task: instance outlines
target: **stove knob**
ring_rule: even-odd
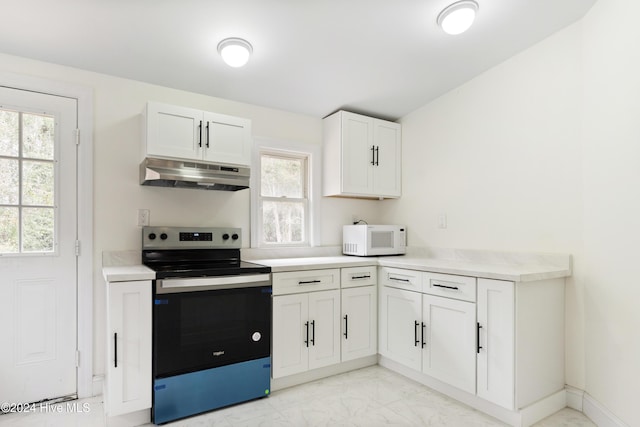
[[[223,233],[222,239],[226,241],[227,240],[228,240],[230,236],[228,235],[230,234],[225,233],[224,235]]]
[[[168,236],[167,235],[166,233],[162,233],[160,236],[160,237],[162,240],[166,240]]]
[[[237,240],[239,237],[239,235],[235,233],[231,236],[233,240]]]
[[[151,240],[155,240],[157,236],[156,235],[155,233],[150,233],[148,237]]]

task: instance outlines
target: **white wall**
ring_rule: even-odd
[[[581,269],[582,199],[580,127],[581,115],[580,26],[575,25],[502,64],[403,118],[403,196],[400,200],[384,202],[388,221],[408,224],[408,243],[413,246],[426,246],[513,251],[570,253],[575,256],[575,276],[567,281],[567,383],[579,388],[584,388],[583,338]],[[447,229],[438,229],[439,214],[447,215]]]
[[[632,0],[600,0],[583,21],[584,35],[584,177],[585,317],[586,391],[630,426],[640,426],[638,399],[640,395],[640,311],[636,308],[640,297],[640,90],[640,27],[637,22],[640,11],[640,3]]]
[[[638,248],[640,233],[640,41],[640,28],[633,19],[640,14],[640,3],[629,0],[600,0],[584,19],[403,118],[403,199],[384,202],[385,220],[408,224],[409,245],[518,251],[564,252],[574,255],[574,273],[566,285],[566,383],[585,391],[628,425],[640,425],[640,414],[636,409],[640,388],[640,311],[634,307],[640,298]],[[448,229],[437,229],[438,214],[447,214]]]
[[[91,88],[94,92],[94,317],[94,373],[98,375],[104,373],[104,358],[105,298],[101,267],[102,253],[106,251],[141,250],[141,232],[136,223],[138,208],[150,209],[151,225],[222,226],[243,227],[243,247],[249,247],[250,225],[250,194],[248,190],[237,192],[225,192],[146,187],[138,185],[138,168],[141,158],[141,113],[147,100],[158,101],[251,118],[254,136],[311,144],[322,144],[322,123],[320,119],[147,84],[32,60],[0,54],[0,71],[34,76]],[[341,245],[341,225],[351,222],[353,214],[366,215],[374,210],[374,201],[323,199],[321,205],[323,224],[320,245]]]

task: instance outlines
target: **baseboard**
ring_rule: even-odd
[[[113,417],[107,416],[105,418],[105,425],[108,427],[132,427],[145,425],[151,422],[151,412],[149,408],[144,410],[138,411]]]
[[[379,364],[453,398],[471,407],[496,418],[511,426],[518,427],[528,427],[560,410],[566,406],[566,392],[564,388],[520,410],[510,410],[458,389],[422,373],[416,371],[380,355]]]
[[[582,403],[582,412],[589,418],[599,427],[630,427],[619,419],[599,402],[585,392]]]
[[[532,426],[539,421],[561,410],[567,406],[567,394],[565,389],[563,389],[538,401],[524,408],[519,411],[520,417],[520,425],[524,427]]]
[[[92,389],[92,396],[98,396],[103,394],[104,379],[104,375],[95,375],[93,376]]]
[[[583,412],[583,399],[585,394],[584,391],[570,386],[564,386],[567,394],[566,400],[567,404],[566,406],[579,412]]]
[[[377,355],[373,355],[362,358],[308,371],[298,374],[296,374],[281,378],[271,379],[271,390],[275,391],[313,381],[330,376],[344,373],[365,367],[372,366],[377,364]]]

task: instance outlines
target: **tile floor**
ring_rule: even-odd
[[[374,366],[275,392],[268,398],[242,404],[168,424],[172,427],[201,426],[231,427],[244,426],[362,426],[366,427],[387,426],[479,427],[506,426],[497,420],[472,409],[424,386],[379,366]],[[101,427],[105,425],[101,397],[77,401],[71,412],[39,411],[28,414],[9,414],[0,416],[0,427]],[[595,427],[596,425],[580,412],[566,408],[539,423],[535,427]],[[59,404],[65,410],[67,404]]]

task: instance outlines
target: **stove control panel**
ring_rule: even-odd
[[[142,249],[173,249],[206,248],[214,249],[225,248],[241,248],[241,229],[230,227],[143,227],[142,232]]]
[[[213,233],[209,232],[179,232],[179,241],[202,241],[213,242]],[[224,233],[223,240],[225,234]]]

